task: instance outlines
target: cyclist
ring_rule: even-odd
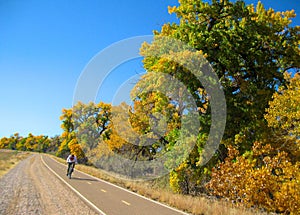
[[[67,175],[68,176],[70,168],[72,168],[72,173],[75,166],[75,162],[77,165],[77,159],[75,155],[74,154],[70,154],[67,159],[68,160],[66,160],[68,164]]]

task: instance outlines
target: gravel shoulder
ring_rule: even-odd
[[[0,214],[27,214],[54,214],[58,215],[60,214],[64,215],[73,214],[97,214],[82,200],[72,191],[66,186],[44,166],[39,155],[38,154],[34,154],[21,162],[0,179]]]

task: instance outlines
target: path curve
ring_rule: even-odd
[[[94,210],[89,207],[86,203],[67,187],[51,172],[45,167],[41,160],[41,156],[38,154],[34,154],[19,163],[5,175],[0,180],[0,214],[7,215],[22,215],[55,214],[59,215],[84,214],[88,214],[93,215],[97,214]]]
[[[72,179],[68,179],[66,175],[66,166],[46,155],[38,154],[34,154],[21,162],[6,175],[0,179],[0,214],[81,214],[126,215],[177,215],[188,214],[154,201],[122,188],[84,173],[77,170],[74,171]]]

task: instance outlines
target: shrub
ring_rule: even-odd
[[[253,144],[252,151],[239,156],[237,149],[229,146],[228,151],[229,155],[224,162],[212,170],[212,179],[206,186],[211,194],[227,198],[236,202],[244,204],[250,207],[255,206],[265,209],[270,212],[275,212],[296,214],[300,214],[300,175],[299,170],[300,166],[299,162],[293,164],[290,160],[287,153],[283,151],[274,153],[274,149],[268,144],[263,146],[259,141]]]

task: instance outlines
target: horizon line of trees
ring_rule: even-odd
[[[276,12],[271,8],[267,10],[260,1],[255,5],[246,5],[244,1],[214,0],[207,2],[200,0],[181,0],[179,6],[169,7],[169,13],[176,13],[179,23],[165,23],[159,31],[154,31],[155,36],[152,43],[144,43],[140,50],[144,67],[147,72],[134,87],[131,93],[133,105],[129,106],[125,102],[116,107],[102,102],[85,104],[79,102],[69,109],[63,109],[61,117],[63,133],[60,137],[50,138],[42,136],[21,138],[17,135],[0,139],[0,148],[14,148],[20,150],[48,152],[55,152],[57,156],[63,157],[73,152],[83,163],[92,164],[99,168],[132,177],[140,176],[145,178],[161,173],[162,167],[152,161],[162,158],[163,167],[169,171],[169,185],[173,192],[197,196],[203,193],[228,199],[247,206],[262,208],[270,212],[293,214],[300,214],[300,75],[299,71],[300,65],[300,26],[291,26],[291,21],[296,15],[294,11]],[[226,99],[226,125],[223,137],[212,158],[203,165],[207,151],[206,144],[212,124],[212,113],[211,94],[188,68],[198,61],[197,68],[204,68],[207,60],[218,77]],[[162,38],[170,38],[183,42],[193,49],[182,49],[175,43],[168,43]],[[183,122],[192,130],[195,123],[189,123],[196,119],[199,124],[199,132],[195,135],[191,135]],[[176,85],[174,80],[179,80],[184,86],[179,85],[177,92],[170,90]],[[194,101],[195,106],[189,104],[185,97]],[[151,161],[153,166],[147,166]]]

